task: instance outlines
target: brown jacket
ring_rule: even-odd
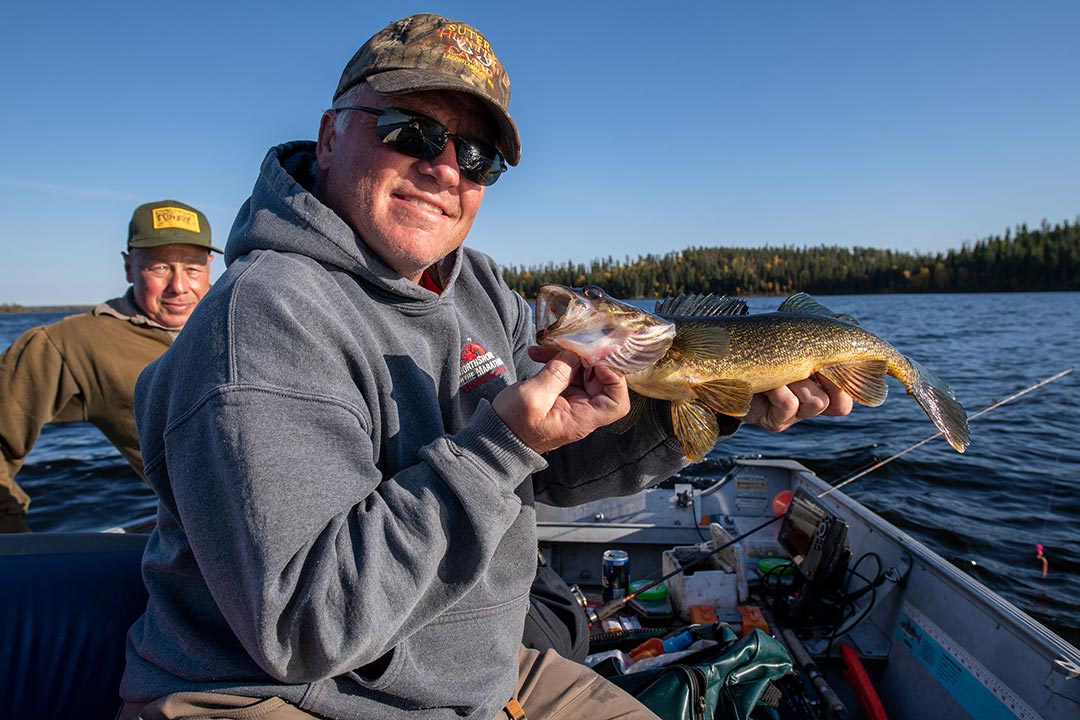
[[[28,329],[0,357],[0,517],[0,532],[26,531],[25,516],[30,500],[14,479],[37,439],[44,424],[87,421],[97,426],[139,474],[143,475],[141,454],[132,407],[134,386],[140,371],[169,347],[176,333],[157,325],[142,315],[133,303],[130,289],[126,296],[99,304],[92,312],[69,316],[53,324]]]

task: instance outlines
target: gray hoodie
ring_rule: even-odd
[[[686,462],[659,413],[649,415],[625,436],[599,431],[580,442],[541,457],[522,443],[495,414],[489,402],[500,390],[538,370],[525,351],[533,338],[530,306],[507,287],[492,259],[464,248],[448,258],[442,270],[443,293],[436,294],[398,276],[371,252],[347,225],[314,197],[314,143],[297,141],[270,150],[250,198],[238,213],[226,250],[227,271],[204,298],[171,349],[141,375],[134,395],[147,476],[160,498],[157,523],[144,556],[143,573],[150,596],[146,612],[130,630],[122,697],[144,703],[178,691],[215,691],[258,697],[278,696],[327,718],[492,718],[514,691],[518,651],[536,557],[534,501],[566,506],[614,494],[629,494],[668,476]]]

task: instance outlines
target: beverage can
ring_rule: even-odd
[[[604,602],[627,596],[630,581],[630,569],[628,552],[611,548],[603,553],[602,574],[602,598]]]

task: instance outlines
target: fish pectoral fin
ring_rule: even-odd
[[[671,406],[671,413],[674,432],[687,458],[699,463],[716,444],[719,428],[714,412],[702,403],[695,401],[672,401]]]
[[[753,394],[751,385],[748,381],[732,379],[720,379],[693,386],[693,390],[698,399],[715,412],[738,417],[745,415],[749,411]]]
[[[610,425],[612,431],[617,434],[623,434],[629,430],[639,422],[645,408],[650,403],[649,399],[637,393],[631,391],[629,392],[631,404],[629,412],[624,416]]]
[[[680,357],[707,358],[717,358],[727,355],[730,345],[730,336],[728,330],[721,326],[690,323],[680,327],[672,343],[670,351]]]
[[[885,380],[888,364],[884,359],[870,359],[825,367],[818,370],[819,374],[830,380],[857,402],[865,406],[876,407],[884,403],[888,390]]]

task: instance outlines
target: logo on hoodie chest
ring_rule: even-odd
[[[460,354],[461,365],[460,372],[460,387],[465,392],[471,392],[485,383],[504,374],[507,369],[502,359],[493,353],[486,350],[479,343],[473,342],[471,338],[467,338]]]

